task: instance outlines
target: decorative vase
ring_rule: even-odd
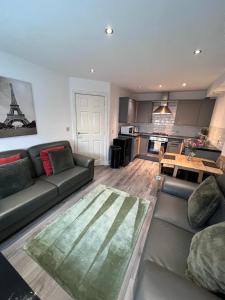
[[[192,151],[189,151],[189,153],[187,157],[187,160],[189,161],[193,160],[192,159],[195,155],[196,154]]]

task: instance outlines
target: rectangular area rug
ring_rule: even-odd
[[[145,217],[149,206],[149,202],[116,189],[102,185],[99,185],[85,196],[36,236],[27,242],[24,248],[29,255],[41,266],[74,298],[78,300],[116,300],[120,291],[127,268]]]

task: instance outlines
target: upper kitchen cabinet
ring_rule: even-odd
[[[175,124],[180,125],[185,125],[196,126],[198,121],[199,112],[201,104],[201,101],[197,100],[179,100],[181,101],[177,101],[177,108],[175,120]]]
[[[175,124],[178,125],[187,125],[191,126],[208,127],[210,123],[211,118],[215,101],[214,99],[204,99],[200,100],[183,100],[177,101],[177,108],[175,120]]]
[[[152,115],[153,105],[151,101],[137,101],[136,104],[137,113],[136,116],[136,122],[139,123],[151,123],[152,121]]]
[[[119,123],[134,123],[136,120],[136,101],[127,97],[120,97],[119,102]]]
[[[215,103],[215,99],[206,98],[206,99],[201,100],[201,105],[199,113],[198,122],[198,126],[204,127],[208,127],[210,124],[211,119]]]

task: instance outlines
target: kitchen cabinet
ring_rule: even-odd
[[[182,125],[197,126],[198,119],[201,103],[201,101],[199,100],[179,100],[181,101],[177,101],[177,109],[175,119],[175,124],[178,125]]]
[[[215,99],[206,98],[206,99],[201,100],[201,104],[199,113],[198,122],[198,126],[203,127],[208,127],[210,124],[211,119],[215,103]]]
[[[136,101],[127,97],[120,97],[119,102],[119,123],[135,123],[136,119]]]
[[[215,99],[203,99],[201,100],[183,100],[177,101],[177,109],[175,119],[175,124],[178,125],[185,125],[203,127],[207,127],[209,126],[215,102]]]
[[[140,136],[140,154],[144,154],[148,152],[149,136]]]
[[[132,147],[131,156],[131,160],[134,160],[140,153],[140,138],[139,136],[137,137],[132,137]]]
[[[136,122],[139,123],[151,123],[152,121],[152,115],[153,105],[151,101],[137,101],[136,104],[136,111],[137,109],[136,116]]]

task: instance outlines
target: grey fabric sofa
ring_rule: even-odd
[[[6,157],[20,152],[22,158],[27,157],[31,160],[30,166],[35,182],[33,185],[27,188],[0,200],[0,241],[1,241],[30,222],[38,216],[79,188],[93,179],[94,175],[94,159],[78,154],[73,154],[75,164],[75,168],[69,169],[59,174],[48,177],[44,175],[44,172],[40,158],[40,150],[43,149],[62,145],[66,148],[71,146],[68,141],[61,141],[57,142],[49,143],[34,146],[26,150],[15,150],[3,152],[0,153],[0,157]]]
[[[162,300],[166,299],[171,300],[185,300],[196,299],[200,300],[215,299],[220,299],[219,297],[198,286],[185,278],[185,274],[190,245],[192,238],[196,231],[190,227],[187,216],[187,199],[196,187],[197,184],[192,183],[170,177],[166,177],[156,205],[152,221],[149,230],[141,260],[136,281],[135,295],[134,300]],[[220,206],[209,220],[206,226],[225,221],[225,203],[221,203]],[[225,195],[225,175],[217,177],[217,181],[223,194]]]

